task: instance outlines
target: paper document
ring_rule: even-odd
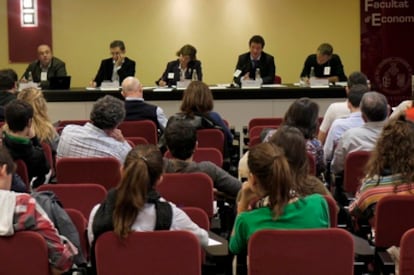
[[[263,83],[262,88],[273,88],[282,87],[286,87],[286,85],[278,84],[264,84]]]
[[[156,88],[152,91],[157,92],[169,92],[173,90],[173,88]]]
[[[221,245],[222,243],[211,238],[209,238],[208,242],[208,246],[214,246]]]

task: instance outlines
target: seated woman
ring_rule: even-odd
[[[184,92],[180,109],[181,112],[176,114],[169,118],[169,122],[176,120],[180,120],[184,119],[190,121],[193,126],[197,129],[214,128],[218,128],[223,131],[225,138],[225,142],[226,146],[225,155],[231,147],[233,142],[233,137],[230,131],[219,114],[213,111],[213,96],[211,91],[207,85],[200,81],[192,81]]]
[[[383,129],[369,160],[367,164],[367,173],[359,190],[356,195],[356,200],[351,204],[349,208],[351,215],[361,220],[372,221],[374,216],[375,208],[376,203],[383,197],[394,194],[409,195],[414,195],[414,159],[413,155],[414,145],[414,122],[407,120],[403,114],[396,119],[391,119]]]
[[[231,252],[237,254],[246,253],[249,239],[255,232],[265,229],[300,229],[323,228],[329,227],[329,213],[327,203],[324,197],[318,194],[314,194],[306,197],[300,197],[293,191],[294,183],[288,162],[280,148],[270,143],[263,143],[257,145],[251,149],[248,159],[248,166],[250,171],[248,180],[243,186],[241,191],[237,209],[238,213],[232,235],[230,239],[229,248]],[[262,199],[260,198],[266,198],[267,202],[265,206],[249,211],[249,205],[252,200]]]
[[[182,47],[177,53],[178,59],[174,61],[169,62],[163,74],[157,82],[156,80],[156,84],[160,86],[169,86],[176,85],[178,81],[182,81],[186,79],[193,80],[202,80],[202,74],[201,61],[197,60],[196,55],[197,51],[195,47],[187,44]]]
[[[93,246],[96,239],[102,234],[107,231],[113,231],[121,238],[125,238],[129,232],[134,231],[175,230],[185,230],[194,233],[199,240],[202,246],[206,246],[208,242],[208,235],[206,231],[200,228],[180,209],[173,204],[169,203],[162,199],[155,189],[156,184],[160,181],[163,170],[163,159],[161,153],[155,145],[138,145],[128,153],[123,166],[121,182],[116,188],[109,191],[107,197],[103,203],[94,207],[91,212],[88,227],[88,237]]]

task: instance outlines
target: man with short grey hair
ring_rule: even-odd
[[[124,103],[120,100],[112,96],[107,95],[97,100],[90,114],[91,121],[82,126],[78,125],[69,125],[64,128],[62,132],[57,150],[57,158],[70,157],[113,157],[118,159],[122,165],[126,156],[131,149],[131,147],[123,136],[121,131],[117,128],[125,117],[125,112]]]

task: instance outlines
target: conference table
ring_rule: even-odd
[[[346,97],[345,87],[340,86],[336,86],[325,88],[320,87],[316,88],[304,87],[299,87],[292,84],[286,84],[278,87],[256,88],[250,89],[230,88],[211,86],[214,99],[214,110],[239,130],[248,123],[251,118],[258,117],[282,117],[292,102],[297,99],[303,97],[309,97],[319,104],[320,110],[319,116],[322,116],[329,105],[333,102],[343,101]],[[50,117],[53,122],[60,120],[71,119],[88,119],[94,102],[99,98],[105,95],[110,95],[123,99],[120,90],[104,91],[97,89],[92,90],[85,88],[73,88],[68,90],[44,90],[43,93],[48,103],[48,112]],[[144,99],[150,103],[161,107],[168,117],[179,111],[183,92],[183,90],[162,91],[158,91],[152,87],[144,88]]]

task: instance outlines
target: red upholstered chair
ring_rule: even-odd
[[[274,84],[281,84],[282,83],[282,79],[279,75],[275,75]]]
[[[399,275],[410,275],[414,274],[414,229],[409,229],[411,230],[406,231],[402,237],[400,244],[400,256],[399,271]]]
[[[49,270],[48,249],[45,239],[40,234],[33,231],[21,231],[16,233],[12,236],[6,237],[0,237],[0,257],[1,261],[0,268],[0,274],[19,274],[42,275],[46,275],[51,274]]]
[[[118,127],[122,132],[123,136],[128,139],[130,137],[142,137],[146,139],[149,144],[155,144],[155,146],[158,142],[157,126],[156,125],[153,121],[149,120],[142,120],[140,121],[123,121]]]
[[[191,220],[199,226],[199,227],[204,229],[208,231],[210,227],[210,222],[208,217],[206,213],[203,209],[196,207],[182,207],[181,209],[189,216]]]
[[[197,135],[198,147],[209,147],[218,149],[223,155],[224,149],[224,145],[225,139],[224,134],[221,130],[217,129],[201,129],[197,130]]]
[[[91,120],[82,119],[84,120],[61,120],[59,121],[57,126],[60,127],[66,127],[64,126],[72,124],[79,125],[83,125],[90,121]]]
[[[358,189],[360,185],[361,181],[365,175],[364,171],[366,163],[367,163],[372,152],[368,151],[355,151],[350,153],[346,156],[344,170],[344,188],[345,192],[346,192],[352,196],[354,196]]]
[[[379,200],[376,206],[375,215],[375,252],[376,266],[380,268],[383,273],[388,274],[394,272],[394,267],[388,264],[384,264],[386,252],[384,250],[392,246],[399,246],[401,238],[406,231],[414,227],[414,220],[412,215],[412,211],[414,208],[414,195],[390,195]]]
[[[332,228],[336,228],[338,224],[338,213],[339,209],[335,200],[331,196],[325,195],[324,196],[328,204],[330,219],[330,227]]]
[[[87,238],[87,221],[85,217],[79,210],[70,208],[65,208],[65,210],[71,219],[77,230],[79,234],[79,236],[82,252],[84,256],[88,259],[89,259],[89,246]]]
[[[54,160],[51,146],[47,143],[46,142],[42,142],[41,145],[45,155],[46,159],[48,162],[52,171],[52,175],[56,174],[55,173],[55,162]]]
[[[217,166],[222,167],[223,163],[223,158],[222,154],[218,149],[214,148],[208,148],[210,147],[203,148],[197,147],[194,153],[193,158],[194,162],[208,161],[212,162],[217,165]],[[168,150],[164,153],[164,157],[169,158],[173,158],[170,151]]]
[[[309,174],[312,175],[316,176],[316,162],[315,157],[309,152],[305,152],[307,153],[309,168]]]
[[[185,207],[187,206],[198,207],[204,210],[210,218],[213,217],[213,202],[214,198],[213,189],[213,183],[211,178],[207,175],[203,173],[168,173],[163,175],[163,179],[156,187],[156,188],[163,198],[174,203],[179,207]]]
[[[47,184],[39,186],[38,191],[51,191],[55,193],[59,200],[62,204],[64,208],[70,208],[78,210],[83,214],[86,219],[89,219],[90,212],[95,205],[100,203],[106,198],[107,192],[104,186],[94,183],[59,183],[57,184]]]
[[[327,274],[346,275],[353,274],[354,248],[353,238],[350,233],[344,230],[335,228],[327,229],[293,230],[262,230],[257,232],[250,238],[248,247],[249,263],[249,275],[284,274]]]
[[[186,231],[155,231],[151,232],[131,232],[126,239],[121,239],[112,232],[107,232],[98,238],[95,247],[96,263],[97,273],[101,275],[106,275],[121,274],[125,275],[146,274],[158,275],[169,274],[192,275],[201,275],[201,259],[200,246],[198,241],[194,234]]]
[[[250,120],[248,125],[248,129],[251,129],[256,126],[261,125],[273,125],[274,127],[281,126],[279,125],[283,122],[283,118],[281,117],[262,117],[260,118],[254,118]]]
[[[20,159],[16,160],[15,159],[16,167],[16,173],[20,176],[22,180],[26,185],[26,188],[29,192],[30,190],[30,181],[27,167],[24,161]]]
[[[252,139],[254,137],[259,136],[259,138],[261,134],[264,129],[277,129],[277,126],[273,125],[258,125],[251,128],[249,128],[249,138]]]
[[[129,137],[127,138],[126,139],[131,146],[132,147],[134,147],[138,145],[145,145],[150,143],[143,137]]]
[[[58,183],[99,183],[107,189],[114,187],[120,182],[121,175],[120,174],[120,164],[117,159],[109,157],[103,157],[101,158],[98,157],[94,158],[62,158],[57,160],[56,168],[57,180]]]
[[[249,148],[250,148],[262,142],[261,138],[259,137],[261,136],[255,136],[249,139]]]

